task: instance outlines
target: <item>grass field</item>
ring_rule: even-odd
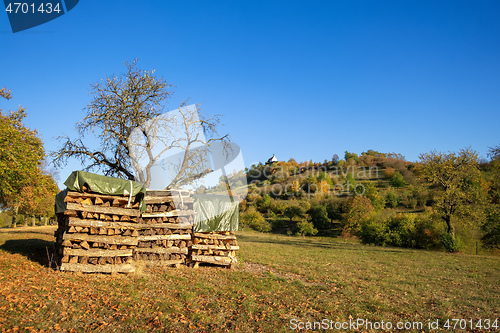
[[[435,252],[367,246],[319,237],[306,238],[248,232],[239,232],[240,266],[234,270],[210,267],[149,270],[141,267],[132,275],[102,275],[62,273],[49,267],[50,255],[46,249],[52,246],[54,227],[0,229],[0,327],[2,331],[58,331],[147,332],[152,331],[197,332],[237,331],[246,332],[285,332],[309,321],[333,320],[330,324],[353,321],[360,319],[371,321],[375,326],[383,320],[386,326],[390,321],[395,332],[397,323],[423,322],[423,328],[402,331],[445,331],[444,326],[447,319],[466,319],[467,331],[495,331],[475,328],[480,318],[482,324],[500,317],[500,257],[490,256],[457,255]],[[428,321],[439,320],[440,330],[431,330],[428,327]],[[360,326],[360,331],[385,331],[369,330],[370,326]],[[335,331],[354,331],[348,328]],[[470,329],[470,319],[474,327]]]

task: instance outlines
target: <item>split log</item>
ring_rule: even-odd
[[[144,241],[163,240],[179,240],[184,239],[186,240],[191,239],[191,235],[184,235],[175,234],[171,235],[161,235],[143,236],[139,236],[137,237],[139,241]]]
[[[138,237],[133,237],[111,236],[99,235],[77,234],[66,234],[63,236],[63,240],[72,240],[70,241],[76,240],[96,242],[108,244],[133,245],[137,245],[138,241]],[[164,235],[160,237],[165,237]]]
[[[137,217],[140,216],[140,211],[135,209],[129,209],[113,207],[93,206],[84,205],[73,203],[67,202],[67,210],[81,211],[85,211],[94,213],[107,214],[114,215],[112,214],[121,215],[133,216]]]
[[[232,239],[230,240],[236,239],[236,236],[234,235],[225,235],[210,233],[193,233],[193,237],[197,238],[210,239],[222,239],[226,240],[227,239]]]
[[[215,264],[220,265],[231,265],[236,263],[237,262],[236,258],[229,257],[213,256],[193,255],[190,259],[194,262],[198,262]]]
[[[148,213],[146,212],[142,214],[142,217],[144,218],[153,217],[151,218],[160,217],[169,217],[188,216],[193,215],[195,214],[194,210],[172,210],[174,211],[164,212],[158,212]]]
[[[75,264],[63,263],[60,268],[62,272],[63,271],[83,272],[92,273],[100,272],[101,273],[130,273],[135,271],[135,267],[131,264],[111,265],[103,265],[81,264]]]
[[[115,195],[108,195],[92,193],[83,193],[72,191],[68,191],[67,196],[66,196],[64,201],[67,202],[74,202],[70,200],[73,200],[77,198],[97,198],[97,197],[103,200],[117,200],[122,202],[127,203],[129,199],[128,195],[119,196]],[[132,202],[136,201],[135,200],[135,196],[132,196]]]
[[[155,248],[137,248],[133,251],[139,253],[144,253],[165,254],[177,253],[181,254],[188,254],[188,249],[186,248],[180,249],[182,248],[176,247],[165,248],[163,247],[157,247]]]
[[[229,246],[229,248],[225,246],[221,245],[192,245],[191,249],[208,250],[206,249],[219,250],[228,250],[235,251],[239,250],[239,246]]]

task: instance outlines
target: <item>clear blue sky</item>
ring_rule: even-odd
[[[2,109],[14,109],[21,103],[28,111],[27,126],[38,129],[48,151],[58,147],[55,137],[64,133],[74,137],[74,124],[85,115],[83,109],[90,100],[89,89],[91,84],[109,75],[125,72],[124,62],[138,58],[141,69],[153,69],[177,87],[167,107],[172,109],[189,96],[194,103],[202,102],[206,113],[223,113],[223,128],[242,149],[246,164],[267,160],[274,152],[281,161],[289,159],[323,161],[336,153],[342,156],[345,150],[360,153],[369,149],[402,153],[409,161],[418,160],[418,154],[432,150],[453,151],[470,146],[485,158],[489,146],[500,145],[500,1],[492,1],[157,1],[108,1],[82,0],[72,11],[55,20],[29,30],[12,34],[6,13],[0,14],[0,85],[12,90],[13,100],[0,103]],[[77,162],[60,171],[60,186],[72,170],[82,168]]]

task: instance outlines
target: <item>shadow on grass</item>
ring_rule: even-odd
[[[40,239],[33,238],[31,239],[21,239],[7,240],[4,244],[0,246],[0,249],[13,254],[20,254],[24,256],[31,261],[36,262],[46,267],[50,267],[54,265],[53,259],[54,257],[54,242],[49,241]]]
[[[0,233],[19,234],[37,234],[53,236],[54,234],[54,230],[39,230],[41,231],[30,229],[32,230],[21,229],[23,228],[17,229],[11,229],[1,230]]]
[[[297,236],[283,237],[276,238],[274,237],[267,237],[265,238],[257,236],[238,234],[238,240],[250,243],[273,244],[288,245],[303,247],[312,247],[332,249],[338,249],[354,251],[362,251],[385,252],[405,252],[407,249],[384,247],[371,246],[344,242],[325,242],[317,240],[313,238],[305,238]]]

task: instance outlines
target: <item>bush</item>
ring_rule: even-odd
[[[243,225],[248,226],[253,229],[262,232],[271,232],[271,226],[264,218],[260,212],[253,207],[249,207],[246,211],[240,214],[240,219]]]
[[[391,177],[390,182],[392,186],[397,187],[402,187],[406,185],[406,183],[404,179],[402,174],[398,172],[395,172],[393,176]]]
[[[259,209],[260,212],[265,213],[270,209],[271,204],[271,200],[270,196],[266,194],[267,195],[265,195],[257,201],[257,205]]]
[[[361,231],[361,227],[362,223],[368,220],[372,217],[374,212],[374,208],[371,202],[367,197],[363,196],[355,196],[348,202],[346,207],[346,211],[344,215],[344,228],[352,234],[357,235]]]
[[[486,247],[491,248],[500,248],[500,205],[495,205],[487,211],[487,217],[485,222],[482,226],[483,235],[481,239]]]
[[[387,192],[386,199],[386,204],[388,207],[395,208],[398,206],[399,202],[399,196],[394,192],[390,190]]]
[[[453,253],[458,252],[462,249],[464,248],[464,244],[458,236],[454,236],[448,233],[444,233],[442,237],[442,243],[446,251],[449,252]]]
[[[390,167],[386,167],[386,168],[383,173],[386,178],[392,178],[394,175],[396,171],[394,168]]]
[[[364,194],[371,202],[375,210],[378,211],[382,210],[385,206],[385,198],[381,196],[379,192],[375,186],[373,182],[368,182],[364,184],[365,188],[365,192]]]
[[[317,234],[318,231],[311,222],[309,222],[306,220],[301,220],[301,221],[297,223],[297,224],[299,231],[298,231],[302,236],[309,235],[313,235]]]
[[[318,205],[311,207],[308,212],[311,221],[314,225],[315,228],[324,230],[325,229],[329,229],[331,226],[326,208],[324,205]]]
[[[394,246],[398,247],[428,249],[437,248],[440,246],[441,233],[434,227],[434,223],[426,217],[419,217],[412,214],[399,214],[385,219],[370,219],[362,224],[360,236],[362,243],[367,244],[371,244],[385,246]]]

